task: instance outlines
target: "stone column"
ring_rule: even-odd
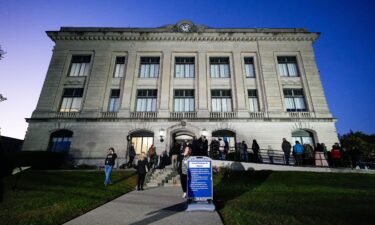
[[[135,88],[134,86],[134,82],[136,78],[135,72],[136,68],[136,63],[137,57],[136,52],[132,51],[128,53],[126,66],[126,70],[123,87],[121,93],[122,98],[121,99],[121,107],[118,113],[120,117],[129,117],[130,115],[130,111],[132,111],[130,108],[132,98],[133,99],[134,99],[133,95],[136,95],[136,90],[132,90]]]
[[[233,82],[232,89],[232,97],[235,97],[237,100],[237,104],[234,105],[237,107],[232,109],[234,110],[238,109],[237,110],[238,116],[240,118],[246,118],[249,116],[248,111],[246,106],[246,102],[245,98],[246,94],[245,92],[244,77],[242,70],[241,63],[242,62],[241,55],[239,51],[234,51],[233,54],[233,71],[232,78]]]
[[[197,86],[196,96],[194,96],[198,99],[197,116],[199,118],[207,118],[209,117],[208,104],[208,100],[207,91],[210,91],[210,87],[207,86],[207,63],[206,52],[202,51],[198,51],[197,65],[197,74],[194,75],[197,80],[198,85]]]
[[[169,118],[169,97],[173,97],[174,96],[170,96],[170,91],[171,71],[171,52],[169,51],[163,51],[162,60],[162,64],[160,76],[160,84],[158,90],[158,96],[160,100],[159,103],[158,101],[159,105],[158,117],[165,118]]]

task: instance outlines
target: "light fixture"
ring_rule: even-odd
[[[165,132],[165,130],[164,129],[160,129],[159,132],[160,138],[160,142],[164,142]]]
[[[205,128],[203,128],[201,132],[201,133],[203,136],[207,136],[207,129]]]

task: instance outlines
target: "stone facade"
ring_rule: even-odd
[[[120,163],[126,156],[126,150],[134,135],[139,136],[143,132],[150,133],[158,153],[170,149],[176,135],[199,136],[205,134],[210,141],[214,132],[223,131],[233,134],[235,142],[245,140],[249,143],[255,138],[263,149],[280,150],[282,137],[292,140],[293,132],[303,130],[311,134],[314,143],[323,142],[328,146],[338,141],[335,123],[327,105],[315,59],[313,44],[320,34],[309,32],[305,29],[220,29],[197,25],[189,21],[181,21],[175,25],[153,28],[62,28],[58,31],[47,31],[48,36],[56,43],[51,61],[37,106],[31,118],[27,119],[29,125],[23,148],[25,150],[46,150],[51,148],[51,135],[60,130],[67,130],[73,133],[69,151],[76,159],[78,163],[102,163],[107,148],[113,145],[120,157]],[[174,91],[178,89],[194,90],[194,112],[174,112]],[[84,88],[79,111],[62,112],[61,108],[63,93],[66,88]],[[156,111],[152,112],[137,111],[137,94],[140,89],[157,89]],[[305,110],[287,111],[283,89],[302,89],[304,94]],[[213,112],[211,90],[231,90],[231,109],[227,112]],[[159,76],[155,78],[140,78],[141,57],[159,57]],[[229,59],[230,77],[213,78],[210,69],[210,61],[211,57],[223,57]],[[194,57],[194,78],[176,78],[176,57]],[[88,76],[69,76],[72,65],[72,57],[78,55],[90,55]],[[278,57],[294,57],[298,70],[298,76],[282,76],[278,67]],[[112,89],[120,89],[119,109],[109,113],[108,106]],[[116,57],[125,57],[125,66],[123,78],[114,77]],[[250,113],[249,106],[248,90],[257,90],[258,110]],[[252,58],[255,77],[245,77],[244,57]],[[179,26],[189,24],[185,30]],[[162,133],[164,141],[159,140]]]

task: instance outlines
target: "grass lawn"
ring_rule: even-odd
[[[126,171],[113,171],[112,178],[114,184],[105,188],[103,184],[104,182],[104,172],[99,171],[91,172],[80,171],[68,172],[62,172],[24,171],[20,177],[14,190],[12,188],[16,181],[16,176],[9,177],[5,179],[5,194],[3,203],[0,203],[0,224],[4,225],[29,224],[41,225],[54,224],[61,224],[72,219],[117,197],[134,189],[136,182],[136,176],[134,172]]]
[[[244,171],[242,172],[224,172],[214,177],[214,199],[218,210],[225,224],[229,225],[240,224],[252,225],[253,224],[265,225],[270,224],[280,225],[284,224],[291,225],[306,225],[311,224],[328,225],[351,224],[355,225],[364,224],[375,224],[375,174],[346,174],[324,173],[292,172],[254,171]]]

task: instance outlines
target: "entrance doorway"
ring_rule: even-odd
[[[149,147],[153,144],[154,140],[154,134],[151,132],[144,130],[140,131],[138,131],[130,134],[130,143],[128,144],[134,143],[134,147],[137,155],[141,154],[141,152],[144,152],[146,154],[147,154]]]

